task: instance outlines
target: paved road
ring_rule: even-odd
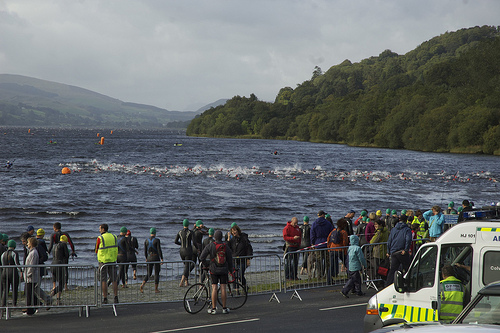
[[[56,314],[43,310],[31,317],[20,317],[0,321],[0,331],[5,332],[58,332],[64,330],[65,333],[90,332],[98,331],[102,333],[121,332],[218,332],[222,331],[229,332],[329,332],[356,333],[363,332],[363,319],[366,302],[375,292],[372,288],[362,297],[353,295],[348,299],[343,298],[337,287],[298,291],[302,301],[297,298],[291,298],[293,293],[278,294],[280,303],[274,300],[269,302],[271,295],[250,296],[244,307],[228,314],[209,315],[205,310],[195,315],[188,314],[180,303],[137,305],[117,305],[118,317],[114,316],[112,308],[92,309],[89,318],[78,316],[78,310]]]

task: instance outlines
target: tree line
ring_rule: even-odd
[[[341,143],[351,145],[442,152],[463,152],[493,154],[500,154],[500,56],[500,27],[482,26],[445,33],[421,44],[413,50],[401,56],[387,49],[379,55],[354,63],[346,60],[324,72],[316,66],[310,79],[298,84],[296,88],[286,87],[280,89],[273,103],[261,101],[253,94],[248,97],[235,96],[223,105],[209,109],[191,121],[187,129],[187,135],[198,136],[285,139],[318,142]]]

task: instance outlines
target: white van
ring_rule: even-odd
[[[376,294],[369,300],[364,321],[364,331],[368,332],[388,325],[407,322],[438,321],[440,304],[439,291],[439,283],[442,278],[441,269],[444,265],[449,264],[453,265],[456,271],[455,277],[460,278],[466,287],[466,301],[475,296],[480,289],[491,282],[500,281],[500,220],[491,221],[468,221],[460,223],[448,230],[436,241],[422,245],[411,262],[408,272],[403,276],[400,271],[396,273],[394,283]]]

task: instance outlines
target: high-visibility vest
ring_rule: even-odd
[[[97,255],[98,261],[102,263],[107,263],[116,262],[118,253],[117,237],[111,233],[105,232],[99,236],[100,242]]]
[[[445,279],[440,281],[440,293],[441,303],[439,315],[439,320],[452,320],[456,318],[463,308],[464,291],[464,287],[460,281],[456,278],[454,276],[450,276]]]

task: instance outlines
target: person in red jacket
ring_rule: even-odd
[[[298,262],[298,253],[287,254],[287,253],[294,252],[298,251],[300,247],[302,230],[298,227],[298,221],[297,217],[293,217],[286,225],[283,230],[283,238],[285,241],[284,253],[285,255],[285,279],[297,280]]]

